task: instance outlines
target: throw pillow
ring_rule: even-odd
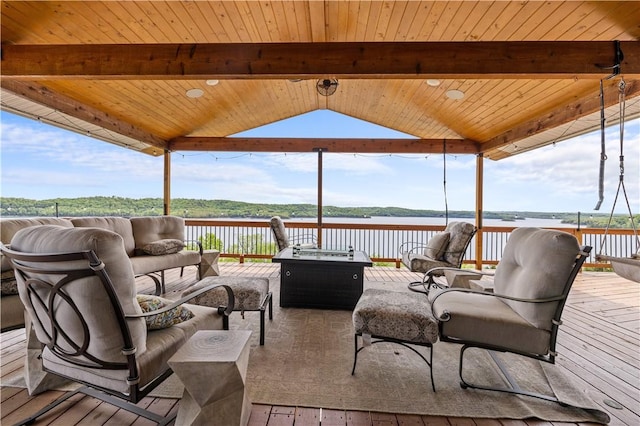
[[[441,260],[445,252],[450,239],[450,232],[442,232],[434,235],[428,242],[424,254],[428,257],[435,260]]]
[[[178,307],[157,315],[146,317],[145,318],[147,329],[154,330],[166,328],[193,318],[194,314],[190,310],[183,306],[178,306]],[[138,302],[141,308],[144,313],[151,312],[161,309],[171,304],[171,301],[157,296],[140,294],[136,296]]]
[[[171,254],[176,253],[182,250],[185,246],[184,242],[176,239],[163,239],[156,241],[152,242],[142,247],[142,251],[146,254],[151,255],[160,255]]]

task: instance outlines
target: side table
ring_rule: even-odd
[[[244,330],[223,331],[217,330],[197,331],[168,361],[168,363],[185,387],[176,420],[175,425],[246,426],[251,413],[251,405],[245,387],[245,382],[250,350],[249,339],[252,331]]]
[[[220,252],[220,250],[208,249],[203,251],[201,258],[201,262],[198,270],[200,280],[208,276],[219,276],[219,268],[218,263]]]
[[[466,269],[451,269],[443,271],[447,282],[447,285],[451,288],[470,288],[469,281],[474,280],[480,279],[482,277],[482,273],[478,271]]]

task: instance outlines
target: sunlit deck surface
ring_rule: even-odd
[[[611,416],[611,425],[640,425],[640,284],[620,278],[613,273],[583,272],[576,279],[563,316],[564,323],[559,336],[557,365],[568,373],[586,389],[596,389],[600,396],[595,402]],[[254,404],[249,425],[314,425],[373,425],[560,425],[534,420],[476,419],[470,418],[422,416],[322,409],[320,418],[320,407],[310,408],[271,406]],[[71,407],[67,402],[35,424],[41,425],[145,425],[151,422],[88,397],[84,399]],[[25,389],[1,387],[1,424],[9,425],[33,413],[63,393],[51,391],[30,398]],[[22,368],[25,348],[24,329],[1,334],[1,373],[3,377]],[[279,265],[268,263],[233,263],[221,262],[220,267],[221,275],[241,275],[278,277]],[[408,282],[415,279],[416,275],[404,269],[377,267],[366,268],[365,280]],[[187,268],[182,279],[177,269],[167,273],[168,288],[175,291],[184,288],[195,281],[195,268]],[[159,413],[167,413],[178,408],[179,399],[145,398],[139,404]],[[139,279],[140,290],[150,293],[154,290],[150,279]],[[613,400],[623,407],[617,410],[605,404],[603,400]]]

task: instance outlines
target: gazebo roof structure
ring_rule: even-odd
[[[603,79],[607,123],[618,120],[618,82],[625,77],[628,118],[640,115],[640,2],[622,1],[519,2],[457,1],[297,1],[2,1],[1,20],[2,56],[1,109],[35,118],[152,155],[175,151],[235,151],[308,152],[319,147],[338,152],[434,153],[439,152],[478,154],[497,160],[592,130],[600,125],[600,83]],[[415,136],[407,139],[335,139],[233,138],[233,134],[319,109],[327,109]],[[325,86],[336,90],[332,95],[324,94]]]

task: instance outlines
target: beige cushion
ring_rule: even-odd
[[[132,227],[129,219],[121,217],[84,217],[80,218],[72,218],[71,221],[75,227],[94,227],[112,231],[120,235],[123,239],[125,250],[128,256],[133,256],[134,254],[135,244]]]
[[[427,243],[427,247],[424,251],[424,255],[429,258],[436,260],[443,260],[442,258],[449,242],[450,236],[450,232],[442,232],[434,235],[432,237]]]
[[[441,322],[443,336],[450,336],[468,341],[504,347],[514,350],[540,354],[546,354],[549,349],[550,332],[536,328],[499,299],[494,297],[451,291],[436,298],[433,307],[436,316],[441,316],[446,310],[451,316],[451,320]],[[438,291],[430,291],[429,299],[433,300]]]
[[[27,227],[48,224],[57,225],[67,227],[73,227],[73,224],[67,219],[51,217],[45,217],[41,218],[24,218],[20,219],[16,218],[6,219],[4,218],[0,219],[0,240],[4,245],[9,245],[15,233],[22,229]],[[0,271],[12,270],[9,260],[4,256],[0,254],[1,259],[0,267]]]
[[[169,239],[173,239],[183,241],[185,240],[185,226],[183,218],[175,216],[148,216],[144,217],[134,217],[130,219],[136,248],[141,249],[147,245],[160,240]]]
[[[194,265],[200,263],[200,255],[198,251],[182,250],[181,252],[160,256],[144,255],[131,257],[130,261],[134,271],[135,275],[145,274],[158,271],[179,267]]]
[[[578,242],[572,235],[561,231],[532,228],[518,228],[511,233],[501,259],[496,270],[494,280],[494,292],[518,298],[536,299],[547,298],[561,295],[580,249]],[[520,315],[536,327],[551,330],[551,321],[559,302],[540,304],[506,301],[508,305]]]
[[[140,385],[144,386],[168,368],[167,361],[197,330],[219,330],[223,328],[222,316],[217,313],[217,309],[194,305],[185,305],[194,314],[194,318],[168,328],[147,332],[147,349],[144,354],[137,356],[140,376]],[[123,392],[129,391],[126,382],[127,370],[110,370],[80,369],[65,362],[54,356],[45,348],[43,355],[43,365],[47,368],[57,371],[66,376],[82,380],[107,388]]]
[[[12,241],[12,249],[30,253],[51,253],[74,252],[92,249],[103,262],[125,314],[138,314],[142,312],[136,300],[136,287],[132,267],[124,248],[122,237],[111,231],[95,228],[67,228],[49,225],[22,229],[16,233]],[[89,343],[88,352],[100,354],[106,359],[116,362],[123,362],[121,333],[107,295],[104,291],[100,280],[97,276],[91,276],[76,281],[66,289],[68,295],[74,300],[80,311],[80,315],[87,320],[92,338]],[[69,305],[59,300],[57,306],[63,320],[62,326],[66,333],[81,341],[83,333],[75,313],[71,311]],[[127,320],[138,355],[146,351],[146,337],[147,333],[144,318]],[[29,307],[29,299],[24,289],[24,284],[18,276],[18,286],[21,300],[26,307],[31,317],[42,316],[42,311],[36,312]],[[35,325],[38,340],[46,343],[49,339],[46,331]],[[56,264],[57,268],[65,267],[65,264]]]

